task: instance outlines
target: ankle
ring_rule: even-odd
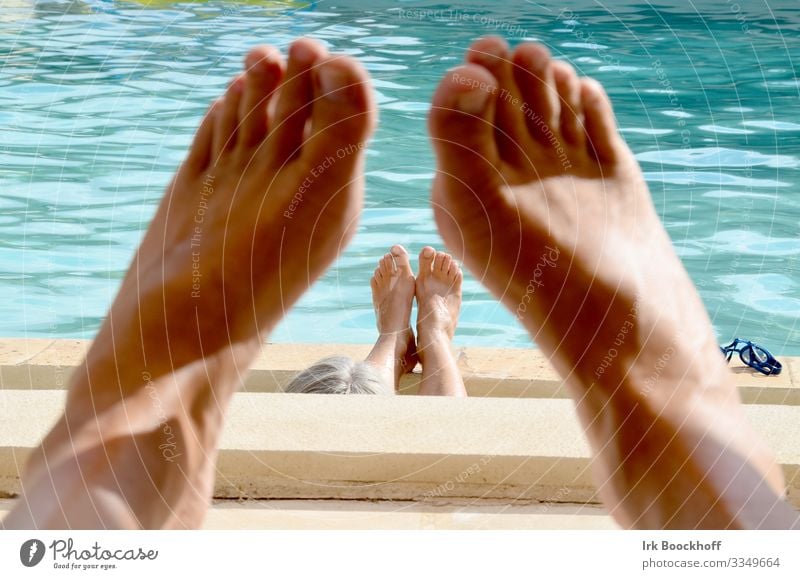
[[[418,349],[443,348],[451,349],[452,344],[452,334],[447,329],[436,327],[431,328],[417,329],[417,339]]]
[[[392,352],[396,359],[405,357],[414,344],[414,337],[413,330],[409,327],[403,330],[381,333],[376,341],[374,349],[381,349],[385,352]]]
[[[394,352],[396,356],[402,356],[407,350],[411,335],[413,335],[410,327],[400,330],[380,333],[375,346],[384,346]]]
[[[395,341],[399,339],[406,338],[411,329],[410,325],[403,328],[398,330],[384,331],[379,330],[379,335],[378,340],[389,341]]]

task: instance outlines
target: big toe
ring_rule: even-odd
[[[419,255],[419,270],[418,272],[419,276],[424,276],[431,273],[434,261],[436,256],[436,252],[434,248],[426,245],[421,251]]]
[[[376,121],[376,110],[367,72],[356,60],[346,56],[326,56],[314,67],[314,100],[311,119],[311,134],[303,149],[302,155],[312,166],[331,158],[329,170],[331,175],[351,173],[353,165],[360,160],[368,138],[372,134]]]
[[[494,113],[497,82],[491,73],[483,67],[472,65],[465,65],[452,70],[443,79],[434,95],[429,120],[429,128],[437,158],[439,172],[468,188],[476,188],[496,180],[499,163],[499,154],[495,138]]]
[[[596,157],[598,161],[612,163],[618,160],[626,147],[618,132],[612,105],[605,91],[598,81],[585,77],[581,82],[581,90],[582,106],[584,111],[586,135],[590,152]]]
[[[409,255],[406,249],[402,245],[396,244],[390,250],[394,263],[401,275],[412,274]]]
[[[525,158],[529,140],[523,109],[520,105],[522,101],[513,70],[513,64],[507,42],[500,37],[490,36],[477,40],[470,48],[466,57],[468,62],[484,67],[494,76],[501,90],[502,97],[496,100],[495,122],[496,126],[495,134],[501,158],[514,164]]]

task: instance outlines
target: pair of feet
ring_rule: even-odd
[[[387,381],[392,381],[396,392],[402,375],[413,370],[418,361],[422,363],[423,371],[419,394],[465,396],[466,392],[451,349],[452,340],[456,329],[461,305],[463,276],[459,265],[448,253],[438,252],[432,247],[424,247],[419,255],[418,274],[414,277],[408,253],[403,246],[395,245],[379,262],[370,283],[379,334],[378,341],[366,360],[379,368]],[[413,302],[416,297],[418,307],[416,340],[410,324]]]
[[[690,528],[785,526],[795,518],[782,501],[783,479],[775,462],[745,421],[733,380],[719,353],[711,323],[656,214],[639,166],[617,131],[610,103],[599,83],[578,77],[568,64],[554,61],[539,44],[522,44],[513,51],[499,37],[475,41],[463,65],[447,73],[433,97],[429,126],[439,166],[431,194],[436,223],[449,250],[518,317],[567,381],[594,453],[598,488],[610,511],[624,525]],[[272,48],[258,48],[247,54],[245,69],[203,119],[188,157],[173,180],[86,361],[73,376],[65,412],[25,471],[25,504],[9,516],[10,526],[196,526],[202,519],[214,481],[213,461],[228,403],[266,335],[338,255],[354,233],[363,202],[364,149],[377,117],[366,71],[351,57],[329,55],[319,43],[303,39],[292,44],[287,62]],[[156,450],[162,433],[153,420],[152,397],[182,450],[178,464],[168,464]],[[420,274],[413,292],[439,295],[437,273]],[[439,341],[429,347],[421,330],[418,351],[433,354]]]
[[[432,195],[434,217],[448,249],[519,318],[570,385],[596,457],[601,493],[623,524],[681,523],[667,497],[682,497],[690,520],[694,504],[730,491],[730,473],[717,468],[710,477],[704,465],[717,464],[721,447],[732,465],[746,466],[776,494],[784,492],[779,468],[746,423],[733,380],[719,353],[711,322],[656,213],[638,163],[618,133],[610,102],[598,82],[579,78],[569,64],[552,60],[544,46],[526,43],[512,51],[500,38],[483,38],[469,48],[465,64],[448,72],[433,97],[429,126],[438,164]],[[117,349],[141,348],[150,366],[167,373],[245,342],[258,345],[285,313],[334,260],[353,235],[362,205],[364,148],[375,124],[376,112],[367,74],[354,58],[329,55],[319,43],[304,38],[292,44],[287,62],[272,48],[256,48],[245,58],[246,69],[204,118],[187,159],[169,189],[117,299],[98,341],[111,338]],[[227,400],[235,389],[217,386],[214,396]],[[641,451],[673,446],[668,456]],[[731,519],[717,509],[715,523]],[[706,454],[692,450],[714,441]]]

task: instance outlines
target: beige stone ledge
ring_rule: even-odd
[[[500,530],[602,530],[618,528],[612,518],[600,507],[591,505],[553,504],[527,505],[487,505],[478,503],[448,504],[436,505],[405,501],[280,500],[240,501],[223,500],[214,502],[208,513],[203,528],[213,530],[277,530],[282,529],[305,530],[344,530],[357,529],[378,530],[448,530],[471,529]],[[0,500],[0,521],[12,507],[13,500]]]
[[[588,503],[597,501],[590,474],[590,455],[570,401],[534,399],[465,399],[409,397],[348,397],[252,393],[241,393],[234,396],[220,448],[215,496],[221,498],[244,498],[361,499],[435,501],[447,498],[495,499],[520,501]],[[62,391],[0,390],[0,493],[19,493],[18,474],[28,455],[60,413],[65,395]],[[746,405],[747,417],[776,454],[788,481],[790,501],[800,506],[800,406]]]
[[[460,368],[470,395],[486,397],[569,398],[568,393],[559,376],[538,349],[513,349],[460,348],[456,350]],[[3,339],[0,343],[0,389],[61,389],[66,387],[70,373],[81,361],[90,342],[77,340]],[[243,390],[250,392],[277,392],[298,372],[322,358],[333,355],[345,355],[362,360],[370,350],[370,345],[267,344],[245,380]],[[782,357],[785,369],[780,376],[764,376],[744,366],[737,360],[731,364],[743,401],[750,404],[800,405],[800,359]],[[402,384],[402,392],[408,394],[416,392],[419,373],[405,377]]]
[[[484,505],[477,503],[435,505],[405,501],[388,502],[389,501],[251,501],[240,503],[232,501],[217,501],[210,511],[204,526],[208,529],[373,529],[422,529],[439,530],[462,529],[511,530],[545,529],[577,529],[595,530],[619,528],[602,507],[588,505],[554,504],[524,505]]]

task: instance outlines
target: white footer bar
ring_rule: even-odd
[[[437,577],[480,578],[577,576],[626,578],[631,577],[776,578],[800,577],[799,533],[768,531],[753,532],[549,531],[190,531],[178,532],[50,531],[0,531],[0,577],[54,577],[163,578],[213,577],[236,579],[252,576],[264,577],[377,578],[418,578]]]

